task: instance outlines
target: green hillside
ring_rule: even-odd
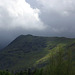
[[[39,36],[27,35],[22,35],[18,37],[13,41],[5,48],[1,51],[0,52],[0,69],[2,70],[6,69],[11,70],[21,70],[31,67],[44,67],[47,63],[48,65],[48,62],[52,55],[55,55],[53,56],[57,55],[59,48],[60,44],[61,46],[61,50],[63,49],[65,53],[64,52],[64,57],[66,60],[66,54],[69,49],[71,49],[73,62],[75,61],[75,39],[73,39],[62,37],[43,37]]]

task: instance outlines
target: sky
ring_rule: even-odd
[[[75,0],[0,0],[0,46],[1,46],[5,45],[9,43],[13,40],[18,36],[23,34],[24,35],[30,34],[40,36],[48,36],[53,37],[51,36],[66,37],[75,38]]]

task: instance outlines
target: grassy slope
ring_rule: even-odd
[[[75,41],[74,39],[70,39],[62,37],[61,38],[55,37],[50,38],[48,37],[38,37],[29,35],[25,36],[21,35],[23,36],[21,36],[17,38],[1,52],[0,53],[0,69],[6,69],[15,70],[19,70],[34,66],[38,64],[40,64],[46,62],[52,54],[56,54],[58,51],[58,45],[61,44],[62,44],[62,47],[66,47],[64,46],[68,47],[68,46],[74,51],[75,51],[74,49],[75,49],[74,41]],[[73,51],[73,53],[74,57],[75,55]]]

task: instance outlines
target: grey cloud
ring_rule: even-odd
[[[57,13],[58,12],[51,11],[53,12],[49,11],[51,12],[42,12],[42,14],[40,14],[40,17],[43,22],[44,22],[47,26],[48,24],[48,29],[49,27],[51,28],[46,30],[49,30],[49,33],[50,31],[51,29],[52,32],[51,33],[55,34],[53,35],[57,34],[57,36],[61,36],[64,35],[66,37],[75,37],[74,32],[75,34],[75,20],[74,22],[75,18],[75,15],[73,14],[72,14],[68,16],[63,16]],[[68,34],[69,32],[69,36]]]
[[[42,21],[47,27],[48,28],[45,30],[48,37],[48,35],[53,36],[58,36],[71,37],[75,37],[74,32],[75,34],[75,20],[74,22],[75,18],[75,1],[73,0],[69,1],[71,0],[67,1],[68,0],[59,1],[61,0],[53,0],[55,1],[50,0],[44,1],[46,0],[36,0],[35,1],[37,1],[37,4],[39,5],[36,6],[32,4],[33,3],[28,0],[27,1],[32,5],[30,6],[34,6],[38,8],[39,8],[41,13],[39,14],[40,18]],[[31,0],[33,1],[34,3],[34,1],[35,0]]]
[[[36,0],[27,0],[25,1],[31,5],[31,7],[35,8],[40,6],[39,5]]]
[[[42,30],[43,32],[44,27],[45,28],[43,24],[40,20],[38,14],[39,14],[39,10],[35,8],[34,9],[30,7],[31,6],[27,3],[23,1],[25,0],[18,0],[14,1],[16,0],[10,0],[12,1],[7,0],[7,3],[6,0],[0,0],[0,48],[4,47],[6,45],[11,41],[17,37],[18,36],[22,34],[36,34],[37,32],[37,36]],[[19,5],[17,4],[22,3]]]
[[[63,37],[61,36],[66,37],[75,37],[75,20],[74,22],[75,18],[75,7],[73,3],[73,9],[69,9],[68,6],[66,6],[63,8],[67,7],[66,9],[68,10],[63,10],[63,9],[61,6],[62,10],[59,10],[59,7],[54,8],[56,7],[54,6],[53,8],[49,7],[49,2],[47,2],[48,0],[47,1],[45,0],[24,0],[27,1],[30,5],[31,8],[32,6],[31,10],[35,11],[33,12],[28,14],[28,16],[26,19],[27,14],[25,13],[23,16],[25,17],[21,18],[23,17],[20,17],[21,16],[23,15],[19,15],[19,16],[19,20],[17,20],[14,18],[15,16],[16,15],[12,15],[14,16],[13,18],[11,14],[10,16],[10,14],[6,8],[0,7],[0,15],[1,13],[0,20],[0,26],[2,26],[3,26],[3,28],[1,27],[0,30],[0,44],[2,44],[4,46],[8,44],[9,42],[13,40],[18,36],[22,34],[26,35],[27,34],[37,35],[38,37],[38,35],[41,36],[58,36]],[[37,16],[38,14],[39,23],[37,19],[36,20],[35,19],[37,17],[33,17],[35,16],[31,13],[33,13]],[[12,27],[14,24],[18,26],[14,28]],[[37,12],[36,8],[39,9],[40,13]],[[25,23],[25,24],[25,25],[23,24],[19,21],[23,21],[24,24]],[[25,27],[26,24],[27,27],[29,29],[23,28]],[[46,1],[44,4],[43,5],[42,1]],[[25,20],[28,20],[28,23],[26,23],[25,22]],[[39,29],[39,28],[43,28],[44,29]],[[24,27],[21,27],[21,26],[25,26]],[[30,16],[32,17],[28,18]],[[34,19],[35,21],[35,22],[34,24]],[[42,24],[42,26],[39,25]],[[37,25],[36,26],[36,27],[33,26]],[[57,1],[59,0],[54,0]],[[74,0],[71,1],[74,1],[75,2]],[[50,1],[52,0],[49,0]],[[58,3],[59,5],[59,2]],[[33,24],[35,25],[32,25]],[[29,28],[30,27],[32,28]]]

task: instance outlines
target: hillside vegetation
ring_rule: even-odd
[[[64,48],[63,50],[62,45],[59,45],[58,49],[58,53],[57,54],[52,52],[52,54],[49,58],[48,61],[49,59],[48,63],[50,63],[45,66],[41,68],[35,69],[33,70],[29,68],[29,69],[18,71],[20,72],[12,72],[14,71],[10,72],[8,70],[4,71],[0,71],[0,75],[75,75],[75,64],[72,60],[72,56],[70,48],[66,53],[67,53],[64,59],[64,56],[63,58],[64,52]],[[61,51],[61,49],[62,49],[62,50]]]
[[[44,74],[43,75],[46,73],[48,73],[48,75],[50,75],[51,72],[51,75],[69,75],[67,71],[68,67],[71,67],[69,68],[73,71],[70,71],[74,74],[71,75],[75,74],[74,73],[73,69],[74,71],[75,69],[74,70],[75,66],[75,39],[73,39],[62,37],[44,37],[29,35],[22,35],[18,37],[13,41],[6,47],[1,51],[0,52],[0,68],[1,70],[5,70],[8,69],[10,71],[21,71],[21,70],[25,72],[24,70],[30,68],[32,69],[39,68],[41,69],[37,69],[34,75],[40,75]],[[66,71],[66,72],[63,73],[65,74],[60,74],[61,73],[64,71]],[[58,73],[59,69],[61,69],[60,71],[63,71],[61,72],[59,73],[59,72]],[[38,74],[36,73],[40,73],[40,72],[43,74]],[[52,74],[52,73],[56,73],[57,74]],[[27,70],[26,73],[28,72]]]

